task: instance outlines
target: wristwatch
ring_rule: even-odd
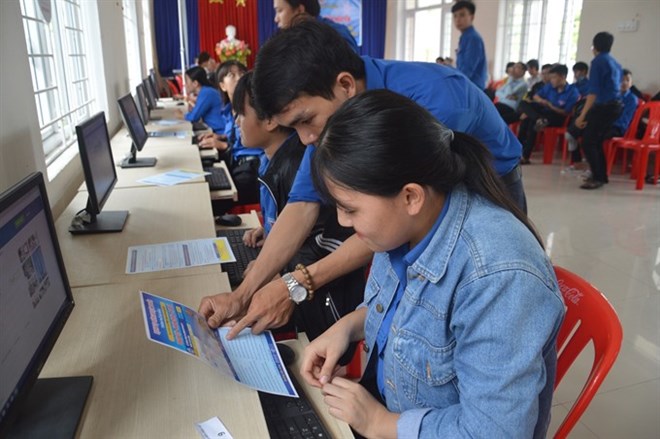
[[[290,273],[287,273],[281,276],[286,285],[289,291],[289,297],[294,303],[299,304],[307,299],[308,295],[308,290],[296,280],[294,276]]]

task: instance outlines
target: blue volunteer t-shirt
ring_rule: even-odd
[[[638,105],[638,100],[636,96],[628,89],[625,94],[623,94],[622,98],[623,104],[623,108],[622,112],[617,120],[615,121],[613,126],[621,131],[621,133],[625,133],[628,128],[636,110]]]
[[[461,34],[457,51],[457,69],[467,76],[476,86],[482,90],[486,89],[487,76],[488,78],[485,49],[483,39],[472,25]]]
[[[493,166],[499,175],[505,175],[518,165],[522,151],[521,144],[502,119],[494,106],[485,93],[469,81],[464,75],[452,68],[432,63],[393,61],[376,59],[366,56],[362,56],[365,66],[367,90],[386,89],[410,98],[429,111],[441,122],[452,130],[464,132],[480,140],[490,151],[494,158]],[[310,168],[314,147],[310,145],[306,150],[289,197],[289,202],[322,202],[313,186]]]
[[[220,93],[214,88],[207,86],[202,86],[197,98],[195,105],[190,112],[185,115],[185,119],[190,122],[197,122],[201,119],[212,129],[214,133],[222,133],[226,122],[222,112],[222,103]]]
[[[568,113],[570,112],[579,99],[579,93],[577,89],[574,85],[568,84],[565,87],[561,92],[554,88],[551,83],[547,83],[537,94],[538,96],[551,102],[553,106],[560,108]]]
[[[620,88],[622,68],[618,62],[611,56],[609,52],[601,52],[592,60],[590,69],[588,94],[592,94],[596,95],[595,104],[601,104],[615,100],[620,99]]]

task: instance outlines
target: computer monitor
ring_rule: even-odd
[[[69,231],[74,234],[82,234],[116,232],[120,232],[123,228],[128,215],[128,211],[101,211],[117,182],[117,177],[104,113],[100,112],[76,127],[77,136],[80,154],[88,195],[88,201],[85,209],[73,218]]]
[[[140,113],[142,121],[145,126],[149,123],[150,117],[150,111],[146,96],[145,95],[145,88],[143,84],[139,84],[136,88],[136,93],[139,113]]]
[[[37,379],[39,374],[74,307],[74,302],[60,250],[42,174],[35,172],[0,195],[0,299],[0,437],[74,437],[92,382],[92,376],[80,377]]]
[[[152,89],[155,100],[156,101],[157,101],[159,97],[159,93],[158,91],[156,74],[154,69],[152,67],[149,72],[149,79]]]
[[[164,107],[158,106],[157,99],[157,95],[154,90],[151,84],[149,77],[144,78],[142,83],[145,90],[145,95],[147,98],[147,102],[150,110],[161,109]]]
[[[143,167],[151,167],[156,165],[156,158],[136,158],[137,151],[141,151],[148,138],[148,134],[138,112],[135,102],[130,93],[118,99],[119,110],[123,120],[129,132],[132,142],[130,156],[121,162],[120,165],[122,168]]]

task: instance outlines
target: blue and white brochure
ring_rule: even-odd
[[[177,350],[197,358],[237,381],[253,389],[273,394],[294,397],[298,396],[282,360],[271,332],[267,331],[259,335],[253,335],[248,327],[232,340],[227,340],[226,335],[231,328],[213,329],[209,327],[204,317],[192,309],[179,303],[140,290],[140,298],[147,337],[152,341]]]

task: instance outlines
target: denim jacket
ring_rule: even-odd
[[[556,336],[564,314],[564,307],[551,264],[532,234],[513,215],[459,186],[453,190],[448,211],[427,248],[407,270],[407,286],[392,322],[384,355],[385,399],[389,410],[401,414],[397,427],[398,437],[455,438],[544,438],[548,427],[556,364]],[[375,339],[384,316],[397,288],[398,281],[386,253],[377,253],[374,257],[363,304],[368,308],[365,323],[365,349],[370,353],[376,352]]]

